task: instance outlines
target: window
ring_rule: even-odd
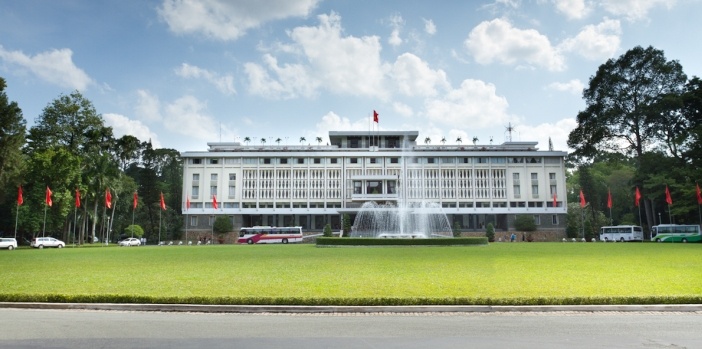
[[[554,194],[557,193],[557,188],[556,173],[549,173],[549,176],[550,192],[552,198]]]
[[[518,173],[513,173],[513,192],[514,198],[521,198],[520,176],[520,174]]]
[[[448,163],[455,163],[455,158],[451,157],[443,157],[445,158],[441,158],[441,163],[447,164]]]
[[[357,164],[358,162],[358,158],[350,158],[349,161],[352,164]]]
[[[520,157],[514,157],[512,158],[508,158],[508,162],[511,163],[524,163],[524,158]]]
[[[361,194],[362,192],[362,182],[360,181],[354,181],[353,183],[354,189],[353,193],[356,194]]]
[[[538,157],[531,157],[533,158],[528,158],[528,162],[532,164],[540,163],[542,162],[542,158]]]
[[[191,160],[191,164],[200,164],[202,163],[202,159],[198,158],[194,158],[192,159]]]
[[[192,180],[195,182],[199,181],[200,175],[198,173],[194,173],[192,176]]]
[[[217,195],[217,187],[215,184],[214,186],[210,186],[210,195],[213,196]]]
[[[461,158],[460,161],[462,163],[472,163],[472,158]]]
[[[198,224],[198,216],[190,216],[190,226],[197,226]]]
[[[436,159],[434,158],[427,158],[427,163],[431,164],[435,163]]]
[[[367,181],[366,195],[367,194],[382,194],[382,190],[381,183],[380,181]]]
[[[538,215],[534,215],[534,221],[536,226],[541,225],[541,223],[540,216]]]
[[[489,158],[485,157],[478,157],[480,158],[476,158],[477,162],[478,163],[483,164],[487,164],[489,162]]]
[[[358,137],[349,137],[348,140],[348,147],[351,148],[360,148],[360,140],[362,140]]]
[[[280,158],[279,161],[280,164],[288,164],[288,158]]]
[[[228,188],[228,197],[231,199],[236,197],[236,186],[234,185],[229,185]]]
[[[377,160],[377,158],[370,158],[368,159],[370,164],[374,164],[378,163]]]
[[[234,173],[230,173],[229,176],[229,180],[231,181],[235,181],[236,179],[236,174]]]
[[[552,225],[557,226],[559,224],[558,221],[558,215],[552,215]]]
[[[395,164],[399,163],[399,158],[395,157],[391,158],[390,159],[390,163]]]
[[[305,162],[304,160],[306,159],[302,158],[297,158],[296,160],[297,164],[304,164]]]
[[[491,160],[491,163],[496,164],[502,164],[506,163],[506,159],[502,157],[493,157],[489,160]]]
[[[532,193],[532,197],[537,198],[539,197],[538,175],[538,173],[531,173],[531,183]]]
[[[331,164],[336,164],[338,163],[338,159],[336,158],[331,158],[329,159]]]
[[[211,174],[211,181],[217,181],[217,179],[218,175],[216,173],[212,173],[214,174]]]
[[[199,186],[192,186],[191,191],[191,195],[192,199],[198,199],[199,197]]]
[[[219,163],[219,159],[214,158],[210,158],[209,160],[209,164],[213,164],[214,165]]]
[[[323,159],[319,158],[314,158],[313,161],[314,164],[321,164],[322,162],[321,160]]]
[[[387,193],[390,194],[396,194],[396,181],[392,180],[388,180],[390,181],[387,181]]]
[[[263,164],[271,164],[271,159],[269,158],[263,158],[262,161],[263,159]]]

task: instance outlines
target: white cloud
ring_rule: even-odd
[[[426,113],[431,121],[452,126],[463,125],[467,128],[476,129],[488,128],[497,124],[506,124],[511,120],[511,116],[507,113],[508,104],[505,97],[498,96],[494,85],[477,80],[468,79],[463,81],[460,88],[449,91],[446,95],[439,99],[430,99],[425,102]]]
[[[577,121],[573,118],[567,118],[554,122],[556,123],[544,123],[537,125],[530,125],[518,124],[515,128],[516,134],[513,138],[513,140],[537,141],[539,150],[548,150],[549,142],[550,137],[554,150],[559,151],[568,151],[567,142],[570,132],[577,127]]]
[[[165,106],[164,113],[163,125],[169,130],[176,133],[204,141],[210,141],[214,139],[219,135],[218,126],[212,117],[205,113],[206,105],[193,96],[186,95]]]
[[[410,117],[414,115],[414,111],[413,111],[412,107],[400,102],[395,102],[392,104],[393,110],[395,113],[405,117]]]
[[[669,9],[678,1],[674,0],[600,0],[600,6],[604,8],[608,12],[614,15],[621,16],[630,21],[635,21],[645,19],[650,11],[655,7],[660,6],[664,6]]]
[[[435,96],[437,93],[437,88],[448,89],[450,85],[447,79],[446,74],[443,70],[433,70],[427,64],[414,54],[408,53],[404,53],[398,57],[391,70],[391,75],[398,88],[399,93],[409,96]]]
[[[342,117],[331,111],[322,117],[321,121],[315,125],[315,130],[311,133],[308,132],[308,136],[306,136],[307,141],[311,143],[317,143],[313,140],[320,135],[324,135],[325,142],[329,140],[327,138],[330,131],[337,131],[341,130],[348,131],[368,131],[369,127],[367,118],[362,118],[352,121],[348,118]]]
[[[263,23],[290,17],[303,17],[308,15],[316,6],[319,0],[299,0],[295,1],[281,0],[258,1],[254,0],[235,1],[217,0],[164,0],[158,11],[160,18],[166,22],[170,30],[178,34],[186,34],[199,33],[211,38],[222,40],[235,40],[246,34],[247,30],[258,27]]]
[[[324,88],[333,93],[345,95],[362,96],[372,96],[382,99],[389,95],[383,88],[384,74],[390,68],[383,65],[380,58],[381,45],[377,36],[364,37],[342,36],[341,18],[335,13],[318,16],[321,25],[314,27],[297,27],[288,34],[294,43],[295,49],[288,49],[287,53],[297,53],[307,60],[308,65],[294,64],[279,65],[277,58],[269,54],[263,55],[265,66],[254,63],[245,63],[245,70],[249,79],[251,93],[276,98],[290,98],[300,96],[315,96],[317,88]]]
[[[179,68],[175,69],[175,73],[179,76],[186,78],[192,78],[203,79],[215,86],[219,91],[226,95],[235,95],[236,91],[233,85],[233,77],[230,75],[226,75],[222,76],[218,74],[199,67],[183,63]]]
[[[573,38],[566,39],[559,45],[559,49],[565,52],[575,52],[584,57],[591,60],[598,61],[605,60],[613,57],[620,47],[622,30],[619,20],[606,19],[597,25],[587,25]]]
[[[507,65],[517,65],[523,63],[532,66],[544,68],[553,71],[561,71],[565,69],[564,57],[551,44],[547,37],[532,29],[522,29],[514,28],[507,20],[497,18],[491,21],[482,22],[471,31],[465,42],[467,48],[477,62],[481,64],[489,64],[495,62]]]
[[[395,15],[390,18],[390,20],[392,31],[390,36],[388,39],[388,43],[392,46],[396,47],[402,44],[404,40],[400,36],[400,32],[404,24],[403,18],[399,15]]]
[[[584,0],[552,0],[558,11],[566,15],[570,19],[581,19],[585,17],[590,13],[592,9],[590,5]]]
[[[161,106],[158,97],[154,95],[148,91],[144,90],[137,90],[137,102],[135,108],[136,116],[142,120],[149,121],[158,121],[162,119],[161,111],[160,110]]]
[[[434,20],[428,19],[423,19],[425,25],[424,29],[427,34],[432,35],[436,34],[437,30],[436,26],[433,21]]]
[[[112,127],[114,136],[118,138],[124,135],[131,135],[143,142],[151,140],[151,142],[154,148],[162,148],[157,134],[150,130],[148,126],[144,125],[141,121],[136,120],[132,120],[120,114],[106,113],[107,114],[102,114],[103,118],[108,126]]]
[[[579,79],[574,79],[564,83],[560,82],[555,82],[548,85],[547,88],[554,90],[559,91],[567,92],[576,95],[581,95],[585,86]]]
[[[79,90],[84,90],[95,82],[81,69],[76,66],[72,60],[72,50],[68,49],[56,49],[40,53],[33,56],[29,56],[20,51],[7,51],[0,45],[0,59],[28,70],[41,79],[45,81],[62,87]]]

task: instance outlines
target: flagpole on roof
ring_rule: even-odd
[[[16,214],[15,234],[14,236],[16,241],[17,238],[18,222],[18,217],[19,209],[22,203],[23,203],[22,192],[21,186],[19,186],[18,192],[18,196]]]

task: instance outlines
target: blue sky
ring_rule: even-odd
[[[378,111],[380,130],[418,130],[421,143],[429,136],[432,144],[456,144],[457,137],[467,144],[476,136],[479,144],[500,144],[508,139],[507,125],[514,126],[513,141],[538,141],[540,149],[547,149],[550,137],[556,150],[567,150],[566,142],[578,112],[583,109],[582,90],[601,64],[638,45],[664,50],[667,60],[679,60],[688,76],[702,76],[702,49],[698,35],[702,0],[561,0],[434,1],[204,0],[99,1],[85,0],[37,1],[0,0],[0,75],[8,81],[7,96],[20,104],[29,127],[51,101],[77,89],[90,100],[117,136],[131,134],[142,140],[151,139],[155,146],[187,151],[206,150],[207,142],[251,140],[251,144],[276,144],[300,144],[301,136],[313,145],[320,136],[326,144],[328,131],[370,130],[373,110]]]

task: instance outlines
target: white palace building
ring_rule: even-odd
[[[483,232],[488,223],[492,223],[498,232],[513,230],[516,215],[533,215],[539,231],[564,232],[566,209],[565,163],[566,151],[538,150],[536,142],[506,142],[500,145],[417,145],[418,131],[384,131],[376,132],[348,131],[330,131],[328,145],[244,145],[237,142],[208,143],[208,151],[190,151],[182,153],[184,164],[183,187],[183,213],[186,217],[186,228],[189,233],[210,233],[215,217],[223,215],[231,218],[236,232],[242,227],[261,225],[278,226],[302,226],[305,232],[321,232],[328,222],[335,231],[341,229],[341,217],[347,213],[353,220],[364,202],[373,201],[378,203],[401,202],[408,206],[423,202],[439,203],[452,225],[458,222],[462,232]],[[213,197],[217,202],[217,210],[213,206]]]

